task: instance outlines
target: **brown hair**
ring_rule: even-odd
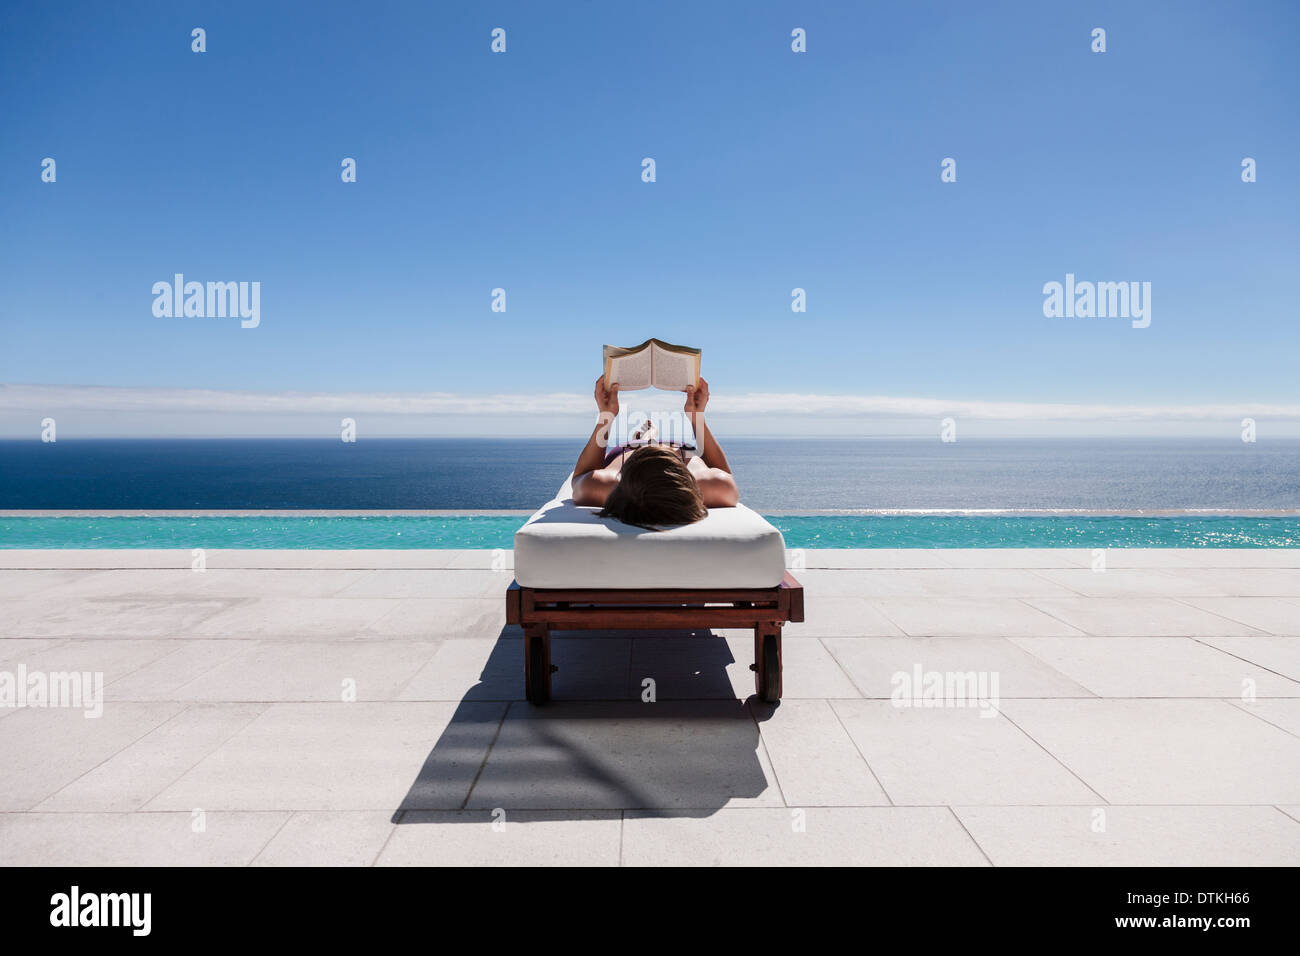
[[[642,527],[689,524],[704,518],[707,514],[699,487],[688,469],[676,453],[662,446],[648,445],[631,453],[624,462],[618,484],[610,492],[600,516],[615,518],[625,523]]]

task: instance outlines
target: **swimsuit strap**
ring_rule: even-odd
[[[694,445],[687,445],[681,442],[674,441],[658,442],[642,442],[630,442],[618,445],[607,451],[604,461],[606,467],[616,458],[625,453],[631,451],[654,444],[668,447],[678,452],[684,464],[686,460],[686,450],[694,449]]]

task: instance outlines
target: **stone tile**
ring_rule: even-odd
[[[206,756],[257,717],[266,707],[260,704],[193,705],[137,740],[41,802],[35,809],[42,811],[136,811]]]
[[[199,637],[274,640],[310,640],[314,641],[351,640],[375,636],[374,625],[394,609],[392,602],[384,599],[337,598],[264,598],[247,601],[204,619],[193,628],[193,633]]]
[[[623,833],[623,864],[634,866],[719,866],[774,867],[807,866],[987,866],[986,859],[948,808],[910,807],[866,807],[858,808],[819,808],[727,809],[697,817],[638,812],[627,813]]]
[[[1104,548],[1107,569],[1143,568],[1164,569],[1182,567],[1204,567],[1208,552],[1201,549],[1174,549],[1170,548],[1132,549]],[[1087,566],[1091,568],[1091,557]]]
[[[111,863],[309,865],[462,863],[606,863],[625,862],[737,863],[986,862],[963,822],[996,863],[1145,865],[1294,863],[1300,808],[1300,633],[1284,634],[1300,616],[1300,550],[1107,550],[1107,572],[1092,573],[1089,549],[803,551],[810,621],[785,629],[785,700],[776,708],[752,700],[750,632],[563,632],[555,635],[555,704],[539,709],[522,703],[522,632],[504,624],[504,594],[511,577],[510,551],[210,551],[206,574],[191,572],[189,551],[0,551],[0,666],[104,672],[105,716],[88,721],[79,710],[0,709],[0,812],[0,835],[15,862],[56,861]],[[977,709],[894,709],[890,676],[918,662],[925,670],[997,673],[1003,718],[979,718]],[[355,671],[362,703],[339,703],[341,670]],[[640,702],[641,677],[654,676],[658,702]],[[190,832],[191,809],[207,811],[207,835]],[[1108,813],[1106,833],[1091,832],[1094,808]],[[1258,700],[1243,701],[1241,679],[1253,678]],[[503,834],[489,826],[498,806],[509,821]],[[1184,699],[1113,699],[1131,694],[1173,694]],[[317,697],[330,703],[261,703]]]
[[[939,549],[788,549],[787,554],[787,567],[798,577],[801,571],[806,569],[865,568],[938,568],[951,566]],[[800,550],[803,556],[800,562]]]
[[[1075,807],[954,807],[954,812],[996,866],[1102,866],[1181,867],[1294,866],[1300,863],[1300,825],[1271,806],[1084,806]],[[1093,827],[1105,826],[1099,833]]]
[[[468,803],[468,809],[559,810],[650,808],[713,810],[724,806],[780,805],[781,798],[760,743],[757,725],[742,703],[735,701],[644,702],[636,701],[557,703],[541,708],[512,704]]]
[[[552,636],[552,664],[560,669],[552,675],[552,694],[554,700],[615,700],[641,696],[640,680],[629,683],[635,645],[642,643],[614,632],[583,632],[582,636]],[[523,641],[510,645],[517,648],[510,698],[516,700],[524,699],[523,672]],[[660,685],[659,695],[662,700],[663,690]]]
[[[192,560],[190,550],[172,549],[0,549],[0,569],[96,569],[132,567],[137,568],[189,568]]]
[[[946,566],[958,568],[1007,568],[1018,569],[1091,567],[1093,557],[1090,549],[1046,548],[1007,549],[936,549],[934,552]]]
[[[83,574],[75,581],[59,586],[60,599],[84,601],[154,601],[172,598],[181,601],[207,597],[205,592],[213,580],[206,572],[197,572],[188,567],[181,569],[145,568],[107,569]]]
[[[305,549],[207,549],[204,556],[209,570],[220,569],[304,569],[332,566],[323,561],[323,556],[340,553]],[[190,552],[186,551],[183,567],[191,566]],[[359,566],[371,569],[373,564]],[[360,554],[364,552],[342,552]]]
[[[1214,568],[1179,571],[1179,575],[1190,582],[1201,585],[1200,594],[1205,597],[1222,596],[1245,597],[1271,597],[1294,598],[1300,597],[1300,568],[1263,568],[1235,569]]]
[[[505,620],[505,602],[503,597],[490,599],[411,598],[391,600],[391,610],[374,624],[368,637],[443,639],[494,639],[505,634],[521,638],[523,633],[519,627],[507,627]]]
[[[504,701],[522,699],[524,694],[523,677],[523,639],[486,639],[443,640],[433,655],[405,685],[398,694],[398,699],[435,701],[490,700]]]
[[[783,700],[858,698],[863,695],[826,645],[826,640],[788,640],[782,639],[782,664]],[[754,651],[752,634],[739,637],[727,637],[737,663],[729,668],[737,697],[745,698],[755,692],[754,676],[749,666],[753,663]],[[864,638],[865,641],[894,640],[890,638]]]
[[[51,673],[74,671],[102,674],[106,701],[113,697],[109,690],[115,681],[131,674],[168,653],[167,642],[147,640],[85,639],[43,642],[39,641],[25,641],[11,642],[32,645],[25,654],[5,662],[4,669],[14,671],[21,665],[32,671]]]
[[[194,599],[184,600],[166,596],[118,600],[98,599],[94,600],[58,599],[38,597],[11,603],[9,620],[3,625],[5,637],[44,638],[121,638],[134,639],[171,638],[191,633],[203,622],[238,603],[235,599]]]
[[[1149,637],[1121,638],[1096,637],[1085,640],[1070,638],[1014,638],[1015,644],[1100,697],[1222,697],[1242,694],[1245,680],[1251,680],[1260,696],[1294,696],[1300,694],[1300,683],[1281,677],[1193,639]]]
[[[1126,804],[1260,804],[1300,802],[1300,739],[1268,724],[1221,700],[1115,700],[1003,701],[1003,710],[1020,728],[1082,778],[1108,802]]]
[[[901,685],[902,678],[895,675],[912,675],[918,666],[925,673],[960,674],[983,673],[996,676],[1000,697],[1092,697],[1090,691],[1006,638],[957,637],[936,638],[826,638],[823,642],[866,698],[889,699]]]
[[[1278,549],[1236,548],[1202,549],[1178,549],[1176,553],[1179,563],[1185,566],[1207,568],[1300,568],[1300,548]]]
[[[24,599],[43,595],[48,596],[61,594],[98,572],[71,569],[53,570],[24,570],[0,570],[0,600]],[[7,553],[0,550],[0,555]]]
[[[1066,599],[1041,598],[1027,599],[1030,605],[1088,634],[1099,636],[1221,636],[1259,634],[1254,629],[1171,598],[1146,597],[1118,598],[1079,597]],[[1046,633],[1025,636],[1052,636]]]
[[[417,569],[450,568],[466,555],[474,553],[461,550],[425,549],[378,550],[357,549],[353,550],[321,550],[308,552],[316,557],[313,567],[326,568],[392,569]]]
[[[158,640],[145,642],[158,651],[158,657],[106,685],[106,697],[110,700],[129,700],[142,701],[183,699],[179,692],[182,687],[216,667],[260,645],[260,642],[235,639],[214,639],[187,638],[175,640]],[[77,643],[85,645],[108,642],[83,640]]]
[[[62,644],[63,640],[58,638],[36,639],[12,638],[0,638],[0,667],[8,666],[11,661],[15,664],[25,662],[38,652]]]
[[[1192,596],[1205,593],[1202,586],[1181,576],[1177,570],[1108,568],[1104,571],[1094,571],[1090,569],[1046,569],[1035,572],[1039,577],[1058,585],[1068,592],[1060,596],[1109,597],[1169,597]]]
[[[903,632],[877,608],[878,603],[861,598],[843,597],[825,597],[806,601],[805,607],[806,621],[787,624],[783,630],[786,638],[843,636],[901,636]]]
[[[730,639],[704,630],[693,636],[679,636],[682,632],[667,631],[661,636],[639,637],[632,642],[630,659],[624,663],[623,696],[641,697],[645,680],[654,680],[655,695],[659,701],[716,699],[725,700],[744,699],[753,693],[753,674],[748,668],[753,659],[753,634]]]
[[[504,826],[493,830],[494,814],[489,810],[453,812],[412,811],[404,814],[378,860],[380,866],[618,866],[622,820],[618,811],[555,812],[533,811],[512,812],[507,809],[496,817]]]
[[[752,708],[762,716],[759,726],[762,741],[772,765],[785,803],[795,807],[885,805],[890,801],[827,700],[783,700],[777,707],[756,703]]]
[[[340,592],[341,597],[354,598],[496,598],[504,605],[505,594],[513,579],[513,575],[487,570],[438,570],[386,569],[372,572]]]
[[[751,666],[754,661],[753,631],[741,629],[718,629],[698,632],[663,631],[625,632],[634,634],[633,654],[626,697],[641,697],[644,678],[654,677],[658,699],[746,699],[755,693],[754,675]],[[861,696],[834,659],[817,638],[801,638],[787,633],[783,641],[783,699],[855,698]],[[725,638],[725,645],[710,643]]]
[[[1228,701],[1242,710],[1300,738],[1300,699],[1258,699],[1254,701],[1245,701],[1239,697]]]
[[[996,637],[1042,635],[1081,635],[1083,631],[1019,599],[919,598],[892,598],[874,600],[871,605],[910,636],[951,636]],[[1034,599],[1035,605],[1052,599]]]
[[[892,802],[902,805],[945,804],[1069,804],[1097,802],[1097,795],[1009,721],[999,716],[988,718],[981,715],[990,711],[975,708],[927,708],[899,707],[888,701],[836,701],[831,703]]]
[[[1292,680],[1300,680],[1300,637],[1261,636],[1257,637],[1226,637],[1200,638],[1201,642],[1242,660],[1260,666]]]
[[[193,866],[241,866],[249,863],[286,820],[287,813],[206,813],[202,820],[203,832],[194,832],[195,819],[189,811],[171,813],[0,813],[0,843],[5,849],[6,862],[15,865],[76,867]]]
[[[329,867],[372,865],[395,830],[392,813],[385,811],[313,811],[294,813],[251,863],[255,866]]]
[[[336,597],[352,586],[379,572],[362,570],[310,569],[219,569],[210,567],[199,576],[205,579],[204,596],[245,598],[305,598]]]
[[[492,550],[457,550],[447,567],[455,569],[471,569],[490,570],[505,574],[513,580],[514,560],[513,550],[503,549]],[[525,519],[521,516],[521,526]],[[505,586],[509,584],[507,579]]]
[[[857,570],[812,570],[803,572],[800,577],[808,600],[815,600],[827,596],[877,598],[881,597],[994,598],[1000,597],[1073,596],[1072,591],[1026,570],[975,568],[971,569]]]
[[[438,650],[439,642],[386,641],[382,642],[257,642],[174,690],[176,699],[206,701],[302,701],[345,702],[345,690],[361,701],[391,700]]]
[[[1284,599],[1261,597],[1228,597],[1224,598],[1185,598],[1184,603],[1272,635],[1300,636],[1300,605]]]
[[[525,695],[524,680],[523,640],[518,638],[443,641],[436,653],[400,692],[400,700],[483,700],[522,701]],[[552,661],[560,669],[552,676],[552,693],[555,700],[625,699],[632,696],[628,679],[631,638],[587,632],[585,637],[552,637]]]
[[[147,809],[182,809],[198,806],[214,809],[375,810],[460,808],[498,727],[503,705],[488,703],[358,702],[349,704],[273,704],[255,720],[150,802]]]
[[[25,708],[0,721],[0,767],[4,768],[3,781],[0,785],[0,811],[28,810],[170,719],[182,709],[181,705],[166,703],[116,703],[105,707],[100,718],[88,717],[78,708]]]

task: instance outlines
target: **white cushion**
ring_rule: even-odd
[[[712,509],[702,521],[657,532],[598,517],[599,508],[577,506],[572,502],[571,480],[514,535],[515,578],[521,586],[536,588],[762,588],[778,586],[785,574],[785,546],[781,533],[760,515],[745,506]]]

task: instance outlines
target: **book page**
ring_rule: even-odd
[[[656,344],[652,346],[653,358],[653,384],[658,389],[672,391],[683,391],[697,384],[699,357],[698,353],[692,354],[685,354],[664,349]]]
[[[651,350],[647,348],[640,351],[606,357],[606,385],[618,383],[621,391],[635,390],[649,388],[652,382],[652,369]]]

